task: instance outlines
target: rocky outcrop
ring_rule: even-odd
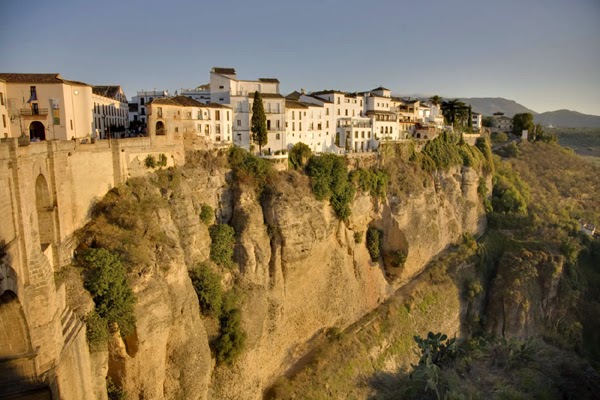
[[[253,187],[228,183],[229,172],[221,166],[183,168],[179,181],[160,192],[168,206],[159,206],[153,212],[169,244],[168,257],[155,257],[155,264],[140,269],[131,280],[138,301],[136,307],[136,333],[124,341],[117,335],[110,341],[108,361],[108,375],[119,381],[131,397],[148,399],[179,398],[257,399],[274,379],[292,367],[308,351],[313,340],[321,336],[330,328],[344,329],[378,306],[401,286],[419,273],[428,261],[464,233],[481,233],[485,227],[484,211],[477,193],[478,175],[473,169],[464,168],[438,174],[424,186],[422,191],[380,200],[359,192],[352,204],[352,215],[348,222],[338,221],[328,203],[315,200],[306,176],[293,172],[280,174],[277,181],[261,194]],[[198,219],[201,204],[208,204],[217,211],[217,220],[234,226],[237,241],[234,254],[240,270],[223,279],[227,287],[235,283],[242,294],[243,325],[247,334],[246,349],[234,365],[215,367],[210,354],[206,324],[199,311],[198,301],[187,272],[200,261],[208,260],[210,240],[207,227]],[[369,225],[383,230],[384,254],[399,250],[408,254],[404,267],[390,267],[387,262],[372,262],[366,248],[364,237]],[[101,363],[106,357],[97,356],[92,360]],[[95,370],[102,374],[102,366],[97,364]]]

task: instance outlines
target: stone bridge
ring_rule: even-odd
[[[55,284],[54,274],[71,261],[77,243],[73,234],[89,220],[92,207],[110,189],[125,182],[129,177],[141,175],[151,171],[143,165],[147,155],[166,154],[169,165],[184,164],[183,140],[170,137],[149,137],[115,140],[84,144],[73,141],[46,141],[20,146],[17,139],[3,139],[0,143],[0,397],[7,396],[47,399],[83,399],[94,398],[90,357],[86,342],[84,325],[66,305],[65,286]]]

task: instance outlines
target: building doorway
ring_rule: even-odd
[[[43,124],[39,121],[34,121],[29,125],[30,139],[32,141],[42,141],[46,140],[45,132],[45,128]]]
[[[164,123],[161,121],[157,121],[156,126],[156,135],[165,135],[166,133]]]

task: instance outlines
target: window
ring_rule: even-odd
[[[241,121],[239,118],[237,121],[237,126],[240,127],[241,125]]]
[[[276,120],[276,128],[279,129],[280,127],[280,120]]]
[[[215,129],[216,127],[216,134],[220,134],[221,133],[221,129],[220,124],[216,124]]]
[[[292,129],[294,132],[295,128],[295,122],[292,122]]]
[[[326,121],[326,128],[329,128],[329,121]]]
[[[302,117],[302,112],[299,112],[299,118],[301,121]]]
[[[271,121],[269,120],[267,120],[267,130],[271,130]]]
[[[29,101],[37,101],[37,97],[36,86],[30,86],[30,97]]]
[[[219,98],[219,101],[224,101],[224,98]]]
[[[72,131],[73,129],[73,121],[71,118],[70,123],[70,127]]]
[[[345,116],[348,116],[348,109],[346,109],[345,112]]]
[[[215,118],[216,120],[220,120],[220,112],[221,111],[217,110],[215,112]]]
[[[302,124],[303,123],[299,122],[299,130],[302,131]]]
[[[337,104],[340,104],[340,99],[338,96],[337,100]]]
[[[178,133],[178,127],[175,127],[174,130],[175,133]]]
[[[229,115],[229,111],[226,111],[226,116],[228,122],[230,117]]]
[[[361,138],[365,139],[363,138],[365,138],[365,133],[363,130],[361,133]]]
[[[358,138],[358,131],[355,131],[355,133],[354,137],[357,138]]]
[[[202,124],[197,124],[197,130],[198,132],[202,132]]]
[[[2,92],[0,92],[0,105],[4,106],[5,104],[4,100],[4,96]]]
[[[278,132],[276,135],[276,140],[280,140],[280,135]]]
[[[7,125],[6,122],[6,115],[3,114],[2,117],[3,122],[3,126],[5,129]]]
[[[220,84],[219,89],[224,89],[224,87],[225,86],[221,85]]]
[[[208,125],[205,125],[205,135],[209,135],[210,133],[210,125],[206,124]]]
[[[295,111],[292,111],[292,119],[295,119]]]
[[[140,105],[144,105],[145,104],[145,100],[142,96],[142,98],[140,98]]]
[[[329,108],[326,108],[326,115],[329,115]]]
[[[340,110],[338,107],[337,112],[338,117],[340,114]]]

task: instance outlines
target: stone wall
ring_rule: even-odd
[[[0,214],[2,221],[0,226],[0,314],[4,331],[1,335],[15,335],[16,342],[3,341],[0,350],[0,370],[12,371],[4,386],[13,391],[24,390],[31,385],[45,385],[50,387],[55,398],[68,399],[95,398],[92,379],[90,357],[86,342],[84,325],[66,305],[64,288],[55,286],[54,273],[70,263],[76,243],[74,233],[89,221],[94,204],[112,188],[125,182],[130,176],[137,176],[154,171],[143,164],[148,154],[157,157],[163,153],[167,158],[167,167],[185,163],[182,138],[164,138],[148,137],[96,142],[82,145],[76,141],[44,141],[20,147],[17,139],[5,139],[0,142]]]

